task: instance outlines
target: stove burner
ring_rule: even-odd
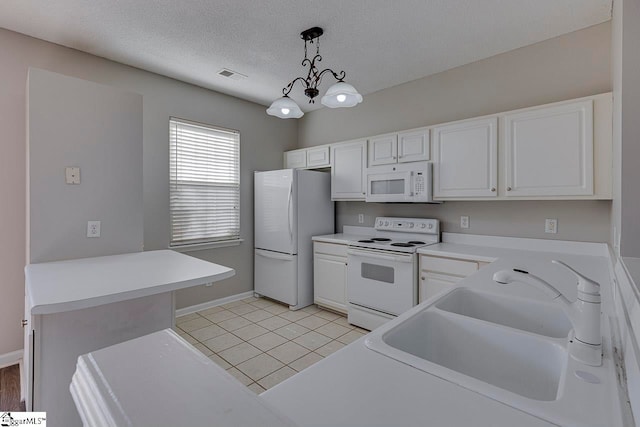
[[[391,243],[390,246],[403,247],[413,247],[414,245],[415,244],[407,243]]]
[[[410,244],[414,244],[416,245],[421,244],[425,244],[425,242],[421,241],[411,241],[407,242]]]
[[[364,243],[374,243],[374,240],[368,239],[363,239],[365,240],[360,240],[357,242]]]
[[[389,238],[372,238],[371,240],[378,242],[387,242],[392,240]]]

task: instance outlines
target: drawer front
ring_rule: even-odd
[[[426,256],[421,256],[421,269],[424,270],[459,276],[466,277],[478,270],[478,262],[445,258]]]
[[[340,244],[336,244],[320,242],[314,242],[314,253],[320,253],[325,254],[332,255],[345,258],[346,262],[347,254],[347,245]]]

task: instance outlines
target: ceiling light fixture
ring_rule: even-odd
[[[330,73],[338,82],[331,86],[321,100],[322,105],[332,108],[352,107],[363,101],[362,97],[353,86],[343,81],[346,75],[345,71],[335,72],[329,68],[319,71],[315,62],[320,62],[322,58],[319,52],[319,38],[323,33],[323,28],[315,27],[301,32],[301,37],[305,42],[305,56],[302,62],[303,67],[309,66],[307,77],[298,77],[291,81],[283,90],[283,97],[275,100],[267,110],[267,114],[282,118],[301,118],[304,114],[298,105],[288,96],[298,80],[304,87],[304,94],[310,98],[309,103],[315,103],[314,98],[320,94],[318,88],[325,74]],[[310,60],[307,53],[307,44],[316,44],[316,54]]]

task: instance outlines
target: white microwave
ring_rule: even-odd
[[[432,164],[429,162],[415,162],[409,163],[376,166],[368,168],[366,174],[367,181],[366,202],[385,202],[408,203],[434,203],[432,197]]]

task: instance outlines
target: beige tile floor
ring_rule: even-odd
[[[317,362],[369,332],[349,324],[344,316],[312,306],[296,311],[290,311],[286,306],[267,299],[253,297],[176,318],[176,330],[183,338],[227,371],[254,392],[261,393]]]

